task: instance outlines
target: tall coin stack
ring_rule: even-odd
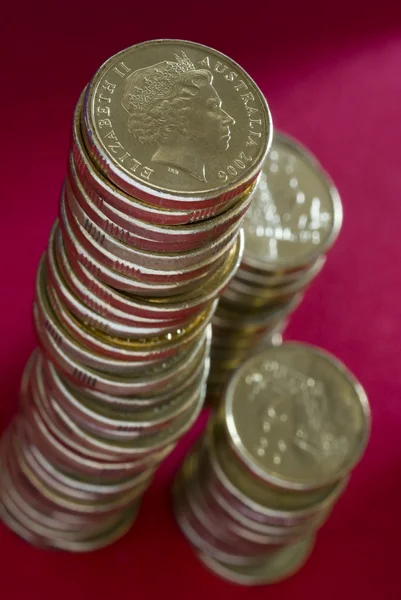
[[[210,420],[206,433],[188,455],[174,482],[173,493],[174,508],[179,526],[204,564],[211,570],[225,579],[244,585],[268,584],[287,578],[303,565],[312,549],[316,532],[328,517],[336,501],[346,486],[352,469],[362,456],[370,432],[370,411],[367,398],[361,386],[352,375],[337,359],[320,349],[300,343],[285,343],[277,348],[271,347],[248,359],[230,380],[220,409]]]
[[[13,530],[34,544],[81,552],[107,545],[122,535],[134,520],[142,494],[151,482],[155,469],[197,417],[202,406],[209,365],[210,323],[218,298],[240,263],[243,247],[241,224],[271,141],[272,126],[268,107],[259,89],[235,62],[208,47],[175,40],[150,41],[124,50],[103,64],[82,94],[75,110],[66,179],[61,194],[59,217],[52,230],[48,247],[37,272],[34,318],[40,349],[35,351],[26,368],[21,387],[21,410],[3,439],[1,455],[2,484],[0,492],[2,518]]]
[[[340,197],[334,185],[314,156],[296,141],[275,131],[271,151],[265,165],[250,208],[244,219],[245,249],[240,267],[221,297],[213,321],[213,329],[211,370],[208,381],[208,401],[212,406],[218,404],[223,389],[233,371],[250,355],[270,345],[281,343],[281,334],[287,324],[289,316],[299,304],[307,287],[321,270],[325,262],[325,255],[337,238],[342,222],[342,209]]]

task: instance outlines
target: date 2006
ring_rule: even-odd
[[[246,168],[246,164],[253,161],[252,157],[246,156],[245,152],[241,152],[238,158],[234,160],[232,165],[227,166],[225,170],[218,171],[218,177],[225,182],[231,177],[237,176],[240,172]]]

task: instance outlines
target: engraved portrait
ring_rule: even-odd
[[[230,127],[236,122],[222,107],[222,102],[213,84],[213,75],[208,69],[197,69],[183,51],[180,56],[176,54],[175,61],[164,61],[135,71],[127,77],[121,102],[128,115],[127,125],[129,133],[142,144],[153,146],[152,162],[166,165],[172,169],[179,169],[202,181],[206,181],[205,167],[207,160],[228,149],[231,137]]]

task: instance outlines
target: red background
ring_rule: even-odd
[[[31,311],[35,271],[57,208],[58,196],[64,173],[72,110],[81,90],[103,60],[120,49],[148,38],[175,37],[206,43],[230,55],[247,69],[266,94],[277,127],[301,139],[320,159],[339,187],[344,206],[344,227],[323,271],[311,288],[289,327],[288,336],[321,345],[341,358],[364,384],[372,403],[373,429],[370,445],[346,493],[319,535],[313,555],[303,570],[291,580],[268,589],[245,589],[221,581],[202,568],[174,523],[169,503],[169,482],[195,432],[188,436],[163,467],[145,498],[137,523],[128,535],[113,547],[85,556],[41,551],[30,547],[0,524],[0,597],[6,600],[90,599],[103,597],[153,599],[173,595],[176,599],[221,598],[302,598],[327,600],[356,597],[389,600],[401,597],[400,566],[401,506],[401,321],[400,280],[401,242],[401,26],[399,1],[383,0],[373,4],[361,0],[260,2],[197,2],[157,2],[53,1],[19,1],[3,3],[1,40],[0,249],[1,262],[0,429],[4,429],[17,407],[17,393],[22,369],[34,345]]]

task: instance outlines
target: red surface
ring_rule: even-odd
[[[276,126],[299,138],[316,153],[337,184],[343,199],[345,218],[342,233],[322,273],[312,287],[288,330],[291,337],[323,346],[343,360],[366,387],[373,408],[373,430],[370,445],[345,495],[320,533],[314,553],[306,566],[295,578],[266,590],[235,587],[212,576],[198,563],[176,526],[169,505],[168,485],[193,432],[168,461],[146,497],[136,525],[127,537],[111,548],[85,556],[39,551],[26,544],[0,525],[0,598],[26,600],[117,598],[161,599],[166,595],[179,599],[222,598],[285,598],[332,599],[357,597],[388,600],[401,598],[400,566],[401,504],[401,375],[400,362],[401,310],[400,291],[401,233],[401,39],[399,1],[383,0],[369,7],[366,1],[315,2],[311,0],[262,3],[263,10],[254,2],[164,2],[160,8],[154,3],[86,1],[21,1],[2,5],[1,130],[0,254],[1,258],[0,429],[5,428],[17,406],[17,393],[23,366],[34,345],[31,310],[35,271],[54,216],[63,176],[73,107],[81,89],[103,60],[121,48],[152,37],[179,37],[206,43],[232,56],[252,74],[268,98]]]

